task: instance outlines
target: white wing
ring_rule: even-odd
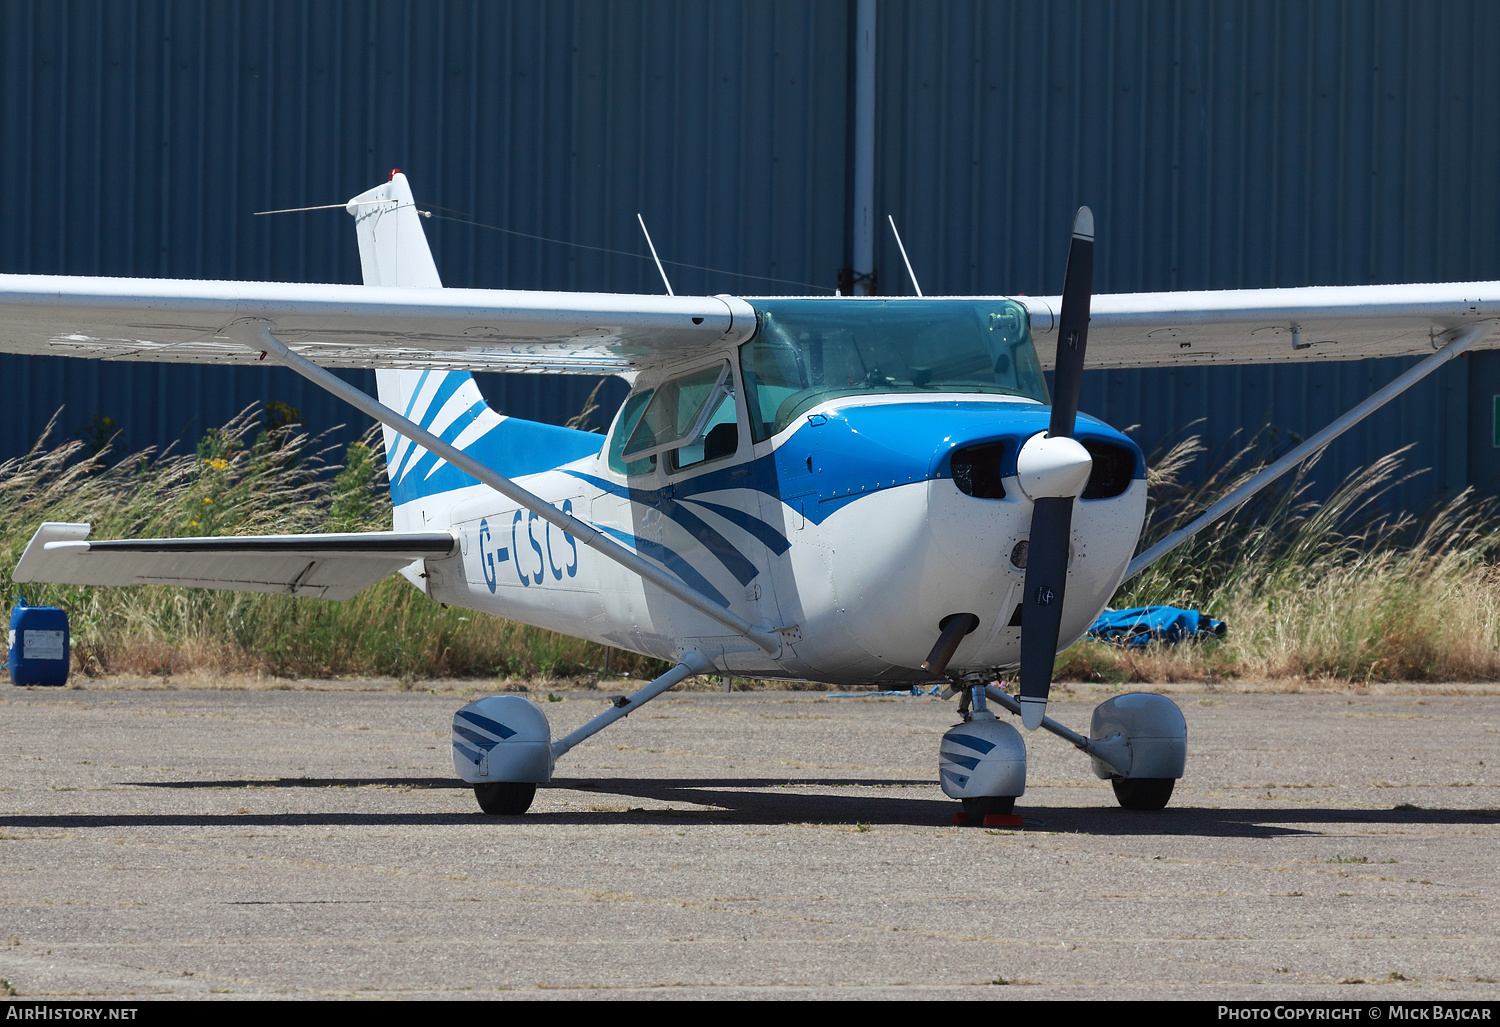
[[[725,298],[115,278],[0,275],[0,352],[162,362],[254,364],[262,355],[222,334],[235,322],[268,321],[277,337],[314,362],[327,367],[564,372],[598,374],[619,373],[725,341],[748,339],[755,326],[754,310],[742,300]]]
[[[388,532],[85,541],[91,525],[48,522],[39,527],[16,566],[13,581],[116,586],[142,584],[175,585],[225,590],[289,594],[334,600],[350,598],[367,586],[419,559],[447,557],[456,545],[450,533],[404,533]]]
[[[730,298],[392,287],[0,275],[0,352],[166,362],[254,364],[262,355],[223,334],[235,322],[267,321],[278,339],[325,367],[416,368],[603,374],[621,373],[750,337],[755,327],[754,301]],[[1098,295],[1092,302],[1087,366],[1095,368],[1345,360],[1430,354],[1470,324],[1500,320],[1500,282]],[[1018,297],[1029,309],[1043,365],[1050,367],[1059,297]]]
[[[1429,355],[1471,324],[1500,320],[1500,282],[1095,295],[1092,300],[1086,366],[1107,368],[1314,361]],[[1030,310],[1039,356],[1050,369],[1055,347],[1042,342],[1055,328],[1061,297],[1020,297]],[[1473,348],[1494,348],[1500,341],[1490,339]]]

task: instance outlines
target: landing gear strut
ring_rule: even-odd
[[[550,782],[556,759],[584,740],[691,676],[711,668],[711,662],[695,649],[684,654],[681,662],[629,697],[616,699],[607,709],[565,737],[553,743],[546,715],[531,700],[515,695],[483,697],[455,712],[452,729],[453,762],[457,775],[472,786],[480,808],[488,815],[521,815],[528,810],[534,799],[538,783]]]

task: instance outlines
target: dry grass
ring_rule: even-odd
[[[1492,550],[1500,523],[1491,504],[1464,492],[1423,521],[1379,514],[1379,501],[1403,477],[1399,452],[1350,477],[1323,503],[1305,500],[1305,478],[1294,479],[1201,534],[1121,589],[1114,607],[1166,604],[1197,607],[1229,623],[1223,641],[1124,650],[1085,640],[1058,657],[1058,680],[1125,683],[1258,682],[1277,687],[1339,687],[1385,681],[1471,682],[1500,680],[1500,572]],[[341,604],[266,595],[148,587],[119,589],[28,586],[27,600],[68,608],[73,626],[75,669],[85,675],[207,682],[226,675],[240,681],[382,677],[401,680],[488,679],[498,687],[585,687],[600,679],[606,656],[602,646],[473,612],[443,609],[394,576]],[[337,465],[320,441],[249,411],[205,437],[193,454],[139,452],[118,460],[77,440],[54,445],[47,434],[30,453],[0,464],[0,556],[12,567],[41,521],[90,521],[96,538],[388,529],[390,510],[378,434],[348,448]],[[1202,448],[1194,437],[1153,461],[1149,484],[1153,501],[1142,548],[1176,528],[1264,464],[1265,446],[1247,445],[1212,480],[1190,488],[1178,478]],[[610,678],[653,676],[661,664],[617,649],[611,655]],[[19,590],[7,580],[0,587],[7,609]],[[761,682],[738,681],[736,688],[767,687]]]
[[[1325,502],[1305,501],[1305,474],[1200,534],[1121,589],[1112,605],[1116,608],[1162,604],[1197,607],[1229,623],[1225,640],[1124,651],[1091,641],[1077,644],[1059,657],[1059,674],[1071,679],[1158,682],[1241,679],[1342,683],[1381,681],[1492,681],[1500,679],[1500,568],[1496,567],[1494,546],[1500,524],[1492,504],[1465,491],[1422,520],[1379,513],[1379,501],[1403,479],[1401,451],[1349,476]],[[1182,525],[1266,463],[1258,446],[1246,446],[1210,483],[1191,489],[1179,486],[1175,475],[1202,447],[1192,438],[1158,460],[1152,511],[1142,548]]]
[[[604,647],[470,611],[445,610],[394,575],[345,602],[325,602],[274,595],[154,587],[106,588],[27,586],[28,602],[62,606],[70,612],[75,670],[89,676],[199,677],[217,673],[278,678],[323,678],[354,675],[413,679],[473,677],[572,680],[592,678],[604,664]],[[88,521],[95,537],[146,537],[390,529],[390,508],[377,433],[347,448],[343,465],[329,464],[327,449],[293,425],[270,425],[253,409],[205,436],[194,454],[135,453],[118,461],[77,441],[49,445],[50,430],[27,455],[0,464],[0,560],[13,567],[38,524],[44,521]],[[612,672],[651,675],[658,663],[628,652],[611,653]],[[20,588],[7,580],[0,587],[7,608],[14,603]]]

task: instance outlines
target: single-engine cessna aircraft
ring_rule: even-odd
[[[1162,808],[1185,767],[1186,722],[1171,700],[1147,693],[1114,697],[1099,706],[1086,736],[1045,716],[1054,655],[1083,634],[1121,583],[1449,359],[1487,342],[1500,311],[1500,283],[1343,287],[1091,296],[1094,224],[1088,208],[1077,211],[1062,297],[755,299],[442,289],[406,177],[398,173],[352,200],[364,286],[0,275],[0,351],[123,360],[284,364],[382,423],[394,511],[392,532],[89,541],[89,524],[42,524],[13,573],[15,581],[108,585],[169,584],[342,599],[397,570],[431,598],[673,661],[674,668],[559,741],[539,707],[519,695],[485,697],[458,710],[452,724],[453,764],[487,813],[522,814],[567,750],[692,675],[707,672],[845,684],[949,681],[962,719],[940,741],[939,782],[972,819],[1007,814],[1025,786],[1026,746],[997,706],[1080,747],[1127,808]],[[1425,355],[1425,359],[1158,546],[1135,556],[1146,508],[1145,465],[1136,443],[1077,409],[1087,344],[1092,367],[1130,367]],[[470,373],[477,370],[621,375],[633,386],[606,436],[505,417],[487,407]],[[376,399],[326,369],[377,368]],[[1019,667],[1018,697],[990,685],[998,671]],[[1051,399],[1043,370],[1056,370]]]

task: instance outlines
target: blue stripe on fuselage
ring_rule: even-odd
[[[633,547],[637,553],[654,559],[676,574],[684,583],[708,596],[727,608],[730,602],[689,563],[675,551],[659,543],[639,538],[619,529],[596,524],[597,529]]]
[[[598,488],[648,506],[681,523],[681,502],[688,501],[719,514],[759,538],[777,555],[786,551],[786,537],[746,510],[731,518],[725,507],[695,497],[736,488],[756,491],[784,501],[803,499],[804,515],[816,524],[860,497],[901,485],[953,476],[949,459],[954,450],[982,442],[1005,441],[1001,476],[1014,477],[1016,454],[1025,439],[1048,428],[1051,408],[1031,403],[958,400],[837,407],[821,411],[819,423],[806,422],[771,453],[749,462],[725,466],[654,489],[616,485],[596,476],[568,471]],[[1076,437],[1124,446],[1135,455],[1134,478],[1145,479],[1144,459],[1134,441],[1095,418],[1079,414]]]
[[[730,507],[697,499],[684,500],[720,516],[744,530],[763,544],[775,555],[781,555],[789,549],[790,543],[786,537],[765,521],[742,509]]]
[[[604,438],[600,434],[513,418],[504,418],[494,428],[464,447],[464,452],[499,474],[512,479],[557,468],[561,465],[598,454]],[[423,457],[402,477],[392,476],[391,490],[393,503],[398,506],[417,499],[478,484],[476,479],[448,463],[428,474],[438,458],[425,451]],[[461,416],[441,434],[450,444],[483,411],[476,407]]]
[[[692,535],[730,571],[742,585],[749,584],[760,572],[727,538],[692,512],[678,503],[671,488],[656,490],[645,490],[623,487],[596,476],[577,471],[568,471],[575,477],[604,491],[627,497],[631,502],[658,508],[662,514]],[[785,551],[786,544],[784,539],[781,551]]]

